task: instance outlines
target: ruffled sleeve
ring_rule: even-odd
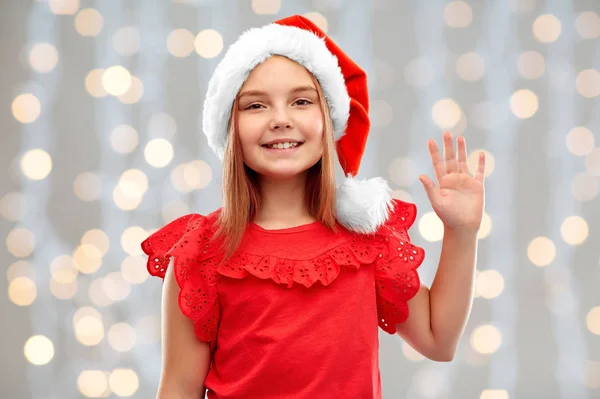
[[[175,257],[173,265],[175,278],[180,288],[178,303],[183,314],[194,322],[195,333],[199,340],[214,343],[220,314],[217,293],[217,277],[214,245],[211,241],[212,233],[208,219],[204,216],[197,214],[190,214],[177,219],[158,230],[141,243],[143,251],[148,255],[147,269],[150,274],[164,279],[171,257]]]
[[[375,263],[375,272],[377,296],[378,319],[379,325],[383,330],[390,334],[396,333],[396,325],[405,322],[409,315],[408,301],[415,296],[420,287],[420,280],[417,269],[423,262],[425,254],[423,249],[411,243],[408,231],[415,221],[417,214],[417,207],[413,204],[393,199],[393,210],[388,220],[378,231],[375,236],[380,252],[377,256]]]

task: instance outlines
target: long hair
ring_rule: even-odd
[[[242,241],[247,225],[254,219],[261,207],[261,194],[257,173],[244,163],[239,133],[238,114],[238,98],[236,97],[233,105],[228,128],[228,137],[224,157],[222,190],[223,198],[223,206],[217,220],[218,228],[215,233],[215,239],[222,239],[222,248],[224,252],[223,262],[232,256]],[[330,109],[325,99],[321,86],[311,73],[311,78],[316,86],[324,123],[323,140],[323,153],[321,159],[308,170],[305,201],[310,215],[320,222],[326,227],[335,232],[336,227],[335,200],[336,196],[335,173],[334,163],[335,157],[335,144],[333,136],[333,125],[330,114]]]

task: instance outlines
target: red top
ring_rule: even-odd
[[[389,220],[373,235],[362,235],[350,232],[340,226],[337,233],[330,232],[319,222],[286,229],[266,230],[253,223],[249,224],[240,247],[231,259],[221,265],[222,254],[216,242],[210,242],[220,209],[207,216],[192,214],[184,216],[163,227],[142,243],[143,251],[149,255],[148,269],[151,274],[163,278],[171,256],[175,257],[175,275],[180,288],[179,305],[182,313],[194,321],[197,339],[211,343],[213,358],[205,382],[209,399],[226,398],[381,398],[381,384],[379,370],[377,325],[390,334],[396,333],[396,324],[404,322],[408,316],[407,301],[417,293],[420,283],[416,270],[423,261],[424,251],[410,243],[408,229],[414,222],[417,210],[413,204],[394,200],[394,208]]]

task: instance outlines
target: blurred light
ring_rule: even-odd
[[[77,380],[78,391],[85,397],[96,398],[104,397],[108,390],[109,389],[107,376],[104,372],[97,370],[83,370],[80,374]]]
[[[132,226],[125,230],[121,237],[121,245],[123,249],[128,255],[135,256],[143,254],[142,250],[140,246],[142,241],[143,241],[148,237],[148,233],[142,228],[138,226]]]
[[[144,148],[144,155],[147,162],[152,166],[156,168],[161,168],[167,166],[171,161],[173,157],[173,148],[170,142],[164,139],[152,139]]]
[[[131,287],[129,283],[124,279],[120,272],[112,272],[107,275],[103,280],[102,285],[106,295],[109,299],[116,302],[124,299],[128,297],[131,292]]]
[[[31,180],[43,180],[48,176],[52,169],[52,160],[49,154],[43,150],[39,149],[34,149],[25,153],[21,159],[20,165],[22,173]]]
[[[188,186],[194,189],[203,189],[209,184],[212,179],[212,170],[209,164],[202,160],[196,160],[186,164],[184,169],[183,176],[185,181]]]
[[[542,54],[536,51],[525,51],[519,55],[517,63],[518,70],[520,74],[524,77],[528,79],[535,79],[540,77],[544,73],[545,69],[545,60]]]
[[[165,112],[159,112],[152,115],[148,123],[148,133],[151,138],[156,138],[171,139],[175,135],[177,130],[177,126],[176,122],[172,116]]]
[[[475,290],[478,296],[487,299],[492,299],[497,297],[503,292],[504,288],[504,278],[498,271],[494,270],[485,270],[477,274]]]
[[[126,195],[122,192],[121,188],[118,184],[113,191],[113,200],[116,206],[120,209],[126,211],[130,211],[136,209],[140,204],[143,198],[143,196],[134,197]]]
[[[77,311],[73,320],[76,339],[84,346],[94,346],[100,343],[104,337],[104,327],[100,313],[92,308],[82,308]]]
[[[487,389],[482,391],[479,399],[509,399],[509,396],[507,391],[506,390],[494,389]]]
[[[444,231],[443,222],[439,218],[435,212],[431,211],[425,213],[420,219],[418,224],[418,228],[419,232],[423,238],[427,241],[432,242],[436,242],[442,240]]]
[[[207,29],[200,32],[196,37],[194,42],[195,50],[200,56],[204,58],[211,59],[217,56],[223,49],[223,40],[221,34],[216,31],[211,29]]]
[[[100,196],[102,189],[102,182],[99,176],[94,173],[90,172],[85,172],[78,175],[75,180],[73,185],[73,189],[76,196],[81,200],[87,202],[97,200]]]
[[[478,239],[483,239],[488,237],[492,229],[492,220],[490,216],[484,211],[480,228],[478,232]]]
[[[34,281],[33,281],[27,277],[18,277],[10,281],[8,288],[8,297],[15,305],[20,306],[28,306],[32,304],[36,298],[37,294],[37,290]]]
[[[7,270],[7,280],[10,284],[10,282],[18,277],[26,277],[32,280],[36,279],[33,266],[28,262],[24,260],[19,260],[10,265]]]
[[[596,178],[592,176],[585,172],[583,172],[574,176],[571,186],[572,193],[574,198],[579,201],[585,202],[593,200],[597,196],[599,192],[599,188],[598,183]]]
[[[485,155],[486,163],[485,168],[484,177],[488,177],[492,174],[495,169],[495,158],[492,153],[484,149],[475,149],[470,152],[467,159],[467,165],[469,169],[469,173],[473,176],[477,170],[479,162],[479,155],[482,151]]]
[[[139,386],[139,380],[137,375],[134,370],[128,369],[115,369],[110,375],[109,380],[109,384],[112,391],[118,396],[123,397],[127,397],[131,396],[138,390]]]
[[[177,218],[186,214],[190,213],[188,205],[184,202],[179,200],[175,200],[168,203],[164,204],[161,211],[162,219],[167,223]]]
[[[27,360],[34,365],[44,365],[49,363],[53,359],[54,355],[54,347],[52,341],[46,337],[42,335],[36,335],[29,338],[26,342],[24,346],[24,354]]]
[[[67,284],[71,283],[76,280],[78,273],[77,267],[75,262],[73,258],[67,255],[62,255],[57,257],[50,263],[50,270],[52,278],[59,284]]]
[[[596,335],[600,335],[600,306],[596,306],[589,311],[586,317],[586,321],[587,327],[591,333],[595,334]]]
[[[539,266],[546,266],[550,264],[555,258],[556,254],[556,248],[553,242],[549,238],[541,236],[542,237],[537,237],[530,242],[528,246],[528,258],[534,265]]]
[[[49,283],[51,293],[57,298],[63,300],[68,300],[73,298],[77,291],[78,287],[77,279],[71,282],[67,283],[61,283],[52,278]]]
[[[87,244],[92,245],[99,249],[103,257],[108,251],[110,246],[110,241],[108,235],[103,231],[99,229],[93,229],[87,231],[83,236],[81,240],[81,244]]]
[[[132,326],[126,323],[119,323],[112,325],[108,332],[108,340],[110,344],[116,351],[121,352],[126,352],[130,350],[134,347],[136,340],[136,336],[135,331]]]
[[[491,354],[497,351],[501,344],[502,338],[500,331],[495,327],[491,325],[482,325],[476,328],[475,328],[471,335],[470,339],[470,343],[474,350],[482,354]]]
[[[75,18],[75,26],[77,31],[81,36],[85,36],[89,37],[96,36],[102,31],[104,21],[102,16],[97,10],[92,8],[88,8],[80,11]]]
[[[103,283],[103,278],[99,278],[92,281],[92,283],[90,284],[88,293],[91,301],[97,306],[105,307],[110,305],[114,302],[109,298],[108,298],[104,290]]]
[[[180,58],[189,56],[194,50],[194,37],[193,33],[188,30],[184,29],[176,29],[170,33],[167,39],[167,48],[170,54],[176,57],[180,57]]]
[[[544,14],[537,17],[533,24],[532,29],[535,38],[539,41],[545,43],[549,43],[553,42],[557,40],[561,33],[561,24],[558,18],[551,14]]]
[[[149,275],[147,271],[147,259],[141,256],[127,256],[123,261],[121,265],[121,272],[124,279],[128,282],[132,284],[141,284],[146,281]],[[174,220],[175,218],[169,219]]]
[[[484,76],[485,72],[485,63],[483,57],[478,54],[474,52],[470,52],[459,56],[456,62],[456,70],[459,76],[464,80],[470,82],[480,80]]]
[[[126,93],[122,95],[118,96],[119,101],[125,104],[134,104],[140,101],[143,95],[144,91],[144,87],[143,83],[140,78],[136,76],[132,76],[132,81],[130,86]]]
[[[252,8],[255,13],[259,15],[275,15],[280,11],[281,7],[281,0],[252,0]]]
[[[591,98],[596,97],[600,95],[600,72],[595,69],[586,69],[578,73],[576,79],[576,83],[577,91],[583,96],[587,98]]]
[[[375,100],[371,102],[371,108],[370,113],[372,122],[372,126],[376,128],[381,128],[390,125],[393,119],[393,108],[384,100]]]
[[[78,11],[79,7],[79,0],[48,0],[48,2],[51,12],[57,15],[73,15]]]
[[[39,73],[47,73],[53,70],[58,63],[59,57],[58,51],[54,45],[47,43],[37,43],[31,47],[29,54],[29,63],[33,70]]]
[[[102,83],[102,78],[105,72],[104,69],[99,68],[91,71],[87,74],[85,81],[85,86],[88,93],[92,96],[96,98],[100,98],[104,97],[108,94],[105,90]]]
[[[188,164],[181,164],[174,167],[170,175],[171,179],[171,183],[175,189],[181,192],[186,193],[193,191],[195,189],[191,186],[187,184],[189,183],[185,180],[185,170]]]
[[[138,144],[138,135],[136,129],[129,125],[119,125],[112,130],[110,137],[111,145],[114,151],[121,154],[125,154],[130,153],[135,150]]]
[[[416,168],[415,162],[410,158],[406,157],[399,157],[392,160],[388,169],[388,173],[392,182],[399,186],[403,187],[407,187],[414,183],[417,179]]]
[[[96,246],[88,244],[82,244],[74,250],[73,258],[75,262],[76,267],[81,273],[88,274],[92,274],[96,272],[101,266],[102,262],[102,252]]]
[[[26,202],[24,198],[20,193],[16,192],[11,192],[4,195],[0,200],[0,214],[7,220],[12,222],[16,222],[20,220],[26,214],[27,210]]]
[[[125,56],[133,55],[139,51],[140,41],[140,35],[137,29],[133,27],[125,27],[117,30],[114,34],[112,38],[113,47],[118,54]]]
[[[567,147],[571,153],[577,156],[583,156],[587,155],[591,153],[594,147],[595,143],[594,137],[591,131],[584,127],[576,127],[571,129],[567,135],[566,140]]]
[[[26,124],[32,123],[37,120],[41,112],[41,107],[40,102],[37,97],[30,93],[26,93],[17,96],[12,103],[12,113],[15,119],[20,122]]]
[[[128,91],[132,84],[132,77],[129,71],[125,68],[119,65],[109,67],[105,70],[102,76],[102,84],[106,92],[114,96],[120,96],[124,94]]]
[[[406,342],[402,342],[402,351],[404,355],[409,361],[416,362],[420,362],[424,360],[425,360],[425,356],[424,356],[413,348],[408,344]]]
[[[596,12],[592,11],[587,11],[581,13],[576,19],[575,23],[576,29],[578,33],[582,39],[595,39],[600,38],[600,16]]]
[[[585,378],[585,386],[591,389],[600,389],[600,361],[594,361],[588,360],[586,369]]]
[[[303,16],[311,21],[325,33],[328,33],[328,23],[327,18],[323,15],[317,12],[308,12],[303,15]]]
[[[15,228],[8,233],[6,240],[6,245],[9,252],[13,256],[18,258],[22,258],[30,256],[35,248],[36,243],[35,238],[32,232],[24,228]]]
[[[589,232],[588,225],[584,219],[578,216],[570,216],[565,219],[561,225],[561,235],[563,239],[567,244],[574,245],[580,245],[587,239]]]
[[[435,80],[435,69],[431,61],[424,57],[418,57],[407,63],[404,69],[404,76],[407,83],[418,88],[423,88],[430,85]]]
[[[453,99],[449,98],[445,98],[437,101],[434,105],[432,109],[432,117],[435,124],[442,129],[449,129],[455,126],[459,121],[461,117],[462,112],[460,107]]]
[[[531,91],[527,89],[522,89],[517,91],[511,96],[510,103],[510,107],[513,114],[517,117],[522,119],[526,119],[532,117],[537,111],[539,107],[539,104],[537,95]]]
[[[508,5],[511,11],[516,12],[524,12],[531,11],[534,9],[535,5],[535,0],[508,0]]]
[[[141,171],[137,169],[130,169],[121,174],[118,184],[120,190],[123,195],[127,197],[134,198],[142,197],[148,189],[148,179],[146,175]]]
[[[600,147],[596,147],[585,157],[585,163],[586,169],[589,174],[596,177],[600,176]]]
[[[447,25],[452,28],[466,28],[471,24],[472,20],[472,10],[470,5],[466,2],[456,0],[458,1],[452,1],[445,6],[444,13],[444,19]]]

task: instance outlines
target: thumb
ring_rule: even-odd
[[[434,183],[428,176],[424,175],[419,175],[419,179],[423,185],[426,192],[429,198],[430,202],[435,203],[433,202],[437,202],[437,198],[438,196],[437,189]]]

